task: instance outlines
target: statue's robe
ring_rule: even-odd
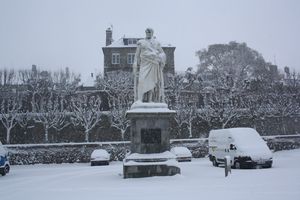
[[[135,82],[135,100],[143,101],[145,99],[144,95],[147,95],[146,102],[164,102],[164,88],[163,69],[165,65],[166,60],[166,56],[160,44],[154,39],[143,39],[138,41],[134,64],[133,66],[136,79]]]

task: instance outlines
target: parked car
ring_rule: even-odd
[[[3,177],[4,176],[8,173],[9,173],[10,169],[9,158],[7,150],[5,149],[1,142],[0,143],[0,173]]]
[[[251,128],[230,128],[226,129],[213,130],[209,132],[209,158],[213,165],[217,166],[220,164],[224,164],[224,156],[230,156],[230,163],[233,168],[262,168],[260,167],[268,168],[272,167],[273,162],[272,157],[272,153],[268,147],[266,143],[261,137],[257,131]]]
[[[189,149],[185,147],[172,147],[170,151],[176,156],[176,160],[179,162],[190,162],[192,158],[192,155]]]
[[[91,166],[102,165],[109,165],[110,157],[110,155],[106,150],[102,149],[97,149],[93,151],[91,155]]]

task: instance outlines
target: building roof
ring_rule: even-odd
[[[138,45],[134,44],[125,44],[124,40],[125,41],[129,39],[134,39],[139,40],[144,38],[131,37],[125,36],[113,42],[109,45],[102,48],[122,48],[135,47]],[[171,45],[172,44],[161,43],[162,47],[175,47]]]

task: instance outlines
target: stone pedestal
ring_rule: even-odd
[[[169,132],[170,128],[169,123],[170,119],[173,118],[176,112],[168,109],[166,104],[162,103],[143,103],[134,103],[129,111],[127,111],[127,116],[131,122],[131,154],[126,156],[124,160],[123,169],[124,178],[132,178],[152,176],[165,176],[174,175],[180,173],[180,169],[177,165],[176,157],[171,153],[169,152],[170,148],[170,136]]]

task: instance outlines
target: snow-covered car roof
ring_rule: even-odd
[[[91,158],[97,158],[101,157],[105,158],[109,158],[110,155],[106,150],[102,149],[97,149],[93,151],[91,155]]]
[[[189,149],[185,147],[173,147],[171,150],[171,152],[175,154],[176,155],[181,155],[192,156],[192,155]]]

